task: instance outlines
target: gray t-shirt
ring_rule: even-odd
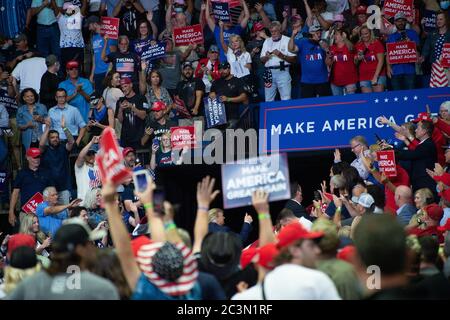
[[[118,300],[119,296],[116,288],[111,282],[92,273],[85,271],[78,273],[64,273],[51,277],[46,271],[41,271],[36,274],[24,280],[7,298],[9,300]]]

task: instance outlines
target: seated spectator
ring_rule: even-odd
[[[90,96],[90,104],[94,107],[90,109],[88,117],[89,121],[86,127],[89,135],[89,140],[91,140],[93,136],[100,136],[105,128],[109,127],[114,129],[115,122],[114,117],[114,111],[105,105],[103,97],[95,92]]]
[[[59,88],[56,92],[57,105],[49,110],[48,114],[51,121],[51,130],[56,130],[59,134],[59,136],[62,141],[69,141],[70,138],[68,136],[72,135],[73,139],[74,139],[77,146],[80,146],[82,140],[86,131],[86,123],[83,118],[79,110],[73,106],[67,103],[67,92],[64,88]]]
[[[38,260],[44,267],[48,267],[50,264],[49,256],[50,256],[49,252],[51,243],[51,238],[41,231],[39,222],[39,218],[34,214],[26,214],[20,223],[19,233],[24,234],[31,235],[35,240],[35,251],[38,256]]]
[[[98,144],[99,140],[99,136],[96,136],[81,150],[76,160],[75,165],[75,174],[77,189],[77,198],[84,200],[86,196],[89,191],[100,186],[101,182],[96,161],[95,162],[96,149],[94,149],[94,145]],[[84,206],[84,201],[79,204]]]
[[[58,193],[54,187],[48,187],[43,190],[44,201],[37,206],[36,211],[36,215],[39,219],[39,224],[42,230],[48,237],[52,238],[56,233],[56,232],[61,226],[64,220],[68,218],[68,210],[72,209],[72,208],[77,206],[81,201],[81,199],[76,199],[66,205],[58,205]]]
[[[94,92],[92,85],[88,79],[79,76],[79,62],[72,60],[66,63],[66,68],[68,75],[68,79],[64,81],[59,84],[59,88],[65,89],[67,94],[66,101],[78,109],[82,116],[84,121],[87,122],[88,120],[88,114],[90,106],[89,104],[90,100],[90,95]]]
[[[55,97],[58,86],[61,80],[58,74],[60,68],[60,64],[57,57],[54,55],[49,55],[46,59],[47,70],[44,74],[41,79],[40,86],[40,102],[46,106],[48,110],[53,107],[57,104]]]
[[[208,215],[209,220],[208,229],[209,232],[230,232],[230,228],[225,225],[225,221],[224,212],[220,209],[214,208],[209,210]],[[244,220],[239,236],[244,246],[247,241],[250,233],[252,229],[252,224],[253,220],[252,216],[246,213],[244,219]]]
[[[46,107],[38,102],[39,100],[39,96],[35,90],[31,88],[25,88],[20,95],[20,101],[22,105],[18,110],[16,117],[19,130],[21,130],[22,143],[26,151],[30,146],[34,147],[38,147],[40,138],[41,138],[43,132],[42,127],[45,122],[47,115]]]
[[[72,208],[69,213],[69,218],[75,218],[77,217],[83,220],[84,223],[88,224],[89,220],[89,218],[88,213],[86,208],[82,206],[79,206]]]
[[[97,187],[92,189],[88,192],[86,194],[83,204],[87,211],[89,220],[87,224],[93,228],[93,229],[97,227],[99,223],[106,220],[106,215],[104,210],[101,204],[102,199],[101,198],[101,189]]]

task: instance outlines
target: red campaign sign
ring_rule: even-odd
[[[442,62],[441,63],[442,67],[446,68],[450,68],[450,43],[445,43],[443,46],[442,52],[441,54],[442,58]]]
[[[400,41],[402,42],[386,43],[387,49],[387,55],[388,63],[390,64],[413,63],[417,62],[417,52],[416,43],[412,41]]]
[[[198,146],[196,138],[194,126],[183,126],[181,127],[173,127],[169,130],[171,130],[171,145],[173,150],[187,148],[193,149],[191,148],[197,148]]]
[[[386,177],[393,177],[397,176],[397,171],[396,167],[395,154],[393,150],[388,150],[386,151],[378,151],[377,154],[378,165],[381,172],[383,172]]]
[[[28,214],[35,213],[36,211],[37,206],[44,201],[43,195],[39,192],[38,192],[32,196],[22,208],[22,211]]]
[[[192,43],[197,44],[203,44],[204,40],[203,35],[202,28],[200,24],[196,24],[198,25],[189,26],[187,27],[175,28],[173,32],[174,36],[173,39],[174,37],[175,46],[187,46]]]
[[[413,0],[386,0],[384,3],[383,11],[385,16],[389,18],[394,17],[397,12],[403,12],[409,18],[414,18],[414,11]]]
[[[118,146],[116,137],[113,128],[108,127],[103,130],[102,135],[100,139],[100,147],[99,151],[96,156],[96,161],[98,165],[99,169],[100,177],[103,182],[110,180],[116,185],[120,184],[126,180],[131,177],[131,170],[124,165],[122,152],[120,151]]]
[[[105,17],[101,17],[101,29],[100,34],[103,38],[106,34],[107,35],[109,39],[118,39],[119,31],[119,27],[120,19],[118,18]]]

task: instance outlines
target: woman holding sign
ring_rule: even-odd
[[[162,134],[160,143],[155,142],[152,146],[151,153],[150,169],[154,171],[156,167],[165,167],[169,166],[174,165],[172,157],[171,139],[171,135],[168,131],[167,133]]]
[[[143,51],[143,47],[151,45],[157,38],[158,32],[157,26],[152,22],[153,16],[153,12],[147,12],[147,20],[142,20],[138,22],[137,35],[137,39],[132,42],[132,50],[140,57]],[[152,33],[149,33],[151,29]]]

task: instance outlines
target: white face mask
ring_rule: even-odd
[[[440,6],[442,10],[447,10],[450,6],[450,1],[446,0],[448,1],[442,1],[440,2]]]

